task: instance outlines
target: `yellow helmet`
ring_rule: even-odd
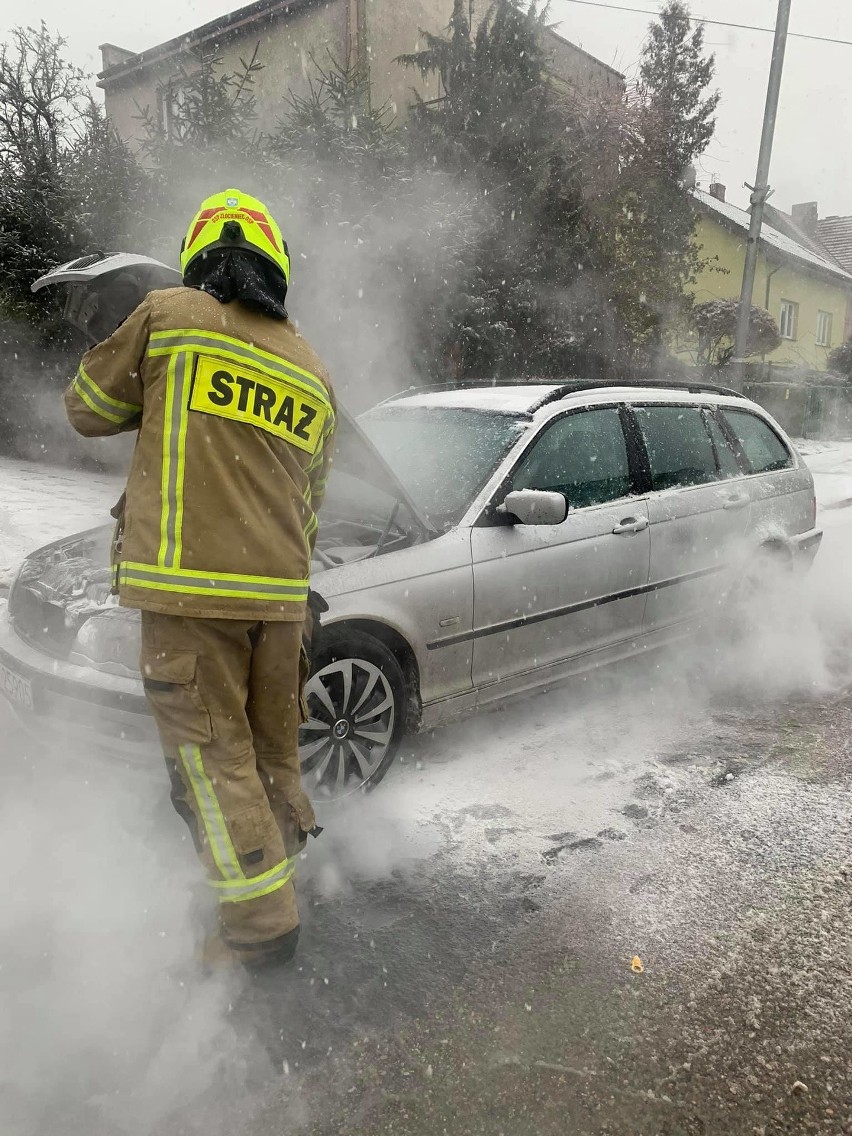
[[[190,264],[200,255],[215,249],[232,249],[239,248],[256,253],[272,263],[282,272],[289,285],[290,263],[288,247],[276,222],[262,202],[235,189],[229,189],[205,199],[191,223],[181,247],[181,271],[185,275]]]

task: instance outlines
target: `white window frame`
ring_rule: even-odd
[[[786,300],[782,299],[780,304],[779,330],[782,339],[793,341],[797,339],[799,309],[799,304],[793,301]]]
[[[186,99],[186,88],[181,77],[174,77],[161,87],[159,91],[159,102],[161,122],[165,136],[169,140],[179,142],[175,128],[175,123],[179,120],[180,112]]]
[[[823,347],[830,347],[831,343],[833,326],[833,313],[823,310],[819,310],[817,316],[817,322],[816,345]]]

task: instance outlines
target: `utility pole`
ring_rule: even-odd
[[[771,193],[768,182],[779,100],[792,0],[779,0],[778,11],[760,148],[755,184],[751,189],[751,221],[746,251],[736,336],[735,359],[737,389],[743,390],[745,374],[744,358],[748,343],[750,315],[765,205]]]

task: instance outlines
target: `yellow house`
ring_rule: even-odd
[[[852,275],[843,270],[830,254],[777,210],[770,210],[763,227],[752,303],[769,311],[777,322],[782,339],[781,347],[765,357],[771,364],[814,370],[827,370],[829,352],[843,341],[852,292]],[[709,194],[697,189],[692,192],[697,206],[696,242],[703,256],[714,261],[702,271],[692,286],[695,302],[739,298],[750,217],[750,213],[725,201],[725,187],[714,183]],[[680,334],[677,345],[678,354],[694,355],[696,343],[689,334]]]

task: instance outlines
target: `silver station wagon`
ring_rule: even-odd
[[[337,798],[379,781],[390,766],[404,732],[428,729],[562,679],[675,642],[724,612],[737,586],[768,556],[808,565],[819,547],[813,477],[782,430],[760,407],[735,393],[704,385],[610,385],[577,381],[562,383],[477,384],[411,391],[379,404],[355,421],[344,415],[313,566],[313,588],[328,605],[315,645],[301,749],[305,786],[317,797]],[[34,552],[23,564],[0,620],[0,688],[30,728],[67,746],[70,740],[138,762],[159,751],[137,671],[139,613],[118,607],[108,584],[109,527],[70,537]]]

